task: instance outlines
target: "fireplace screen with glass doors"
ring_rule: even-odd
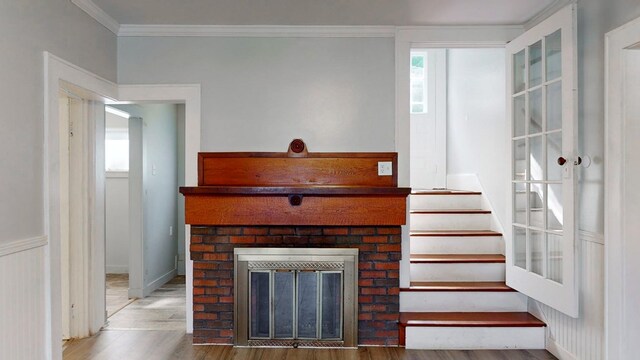
[[[254,249],[235,249],[236,295],[236,322],[236,346],[355,347],[357,330],[357,263],[358,249],[256,248]]]

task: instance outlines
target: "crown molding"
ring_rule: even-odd
[[[120,29],[120,25],[114,18],[109,15],[91,0],[71,0],[71,2],[77,6],[105,27],[115,34],[118,35]]]
[[[126,37],[316,37],[339,38],[391,38],[395,36],[396,27],[392,26],[288,26],[266,25],[249,25],[245,26],[231,25],[134,25],[122,24],[117,36]]]
[[[561,9],[570,4],[578,2],[576,0],[556,0],[540,12],[524,23],[523,26],[525,30],[528,30],[546,19]]]

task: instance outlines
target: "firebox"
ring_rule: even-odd
[[[270,347],[357,347],[357,299],[358,249],[344,248],[236,248],[234,254],[235,290],[235,346]]]

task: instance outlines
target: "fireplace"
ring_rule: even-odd
[[[234,253],[235,295],[235,344],[239,346],[328,347],[357,347],[357,279],[358,249],[286,248],[237,248]]]
[[[411,189],[397,187],[397,153],[309,153],[301,140],[293,140],[287,153],[200,153],[198,159],[198,186],[179,189],[185,196],[185,220],[191,227],[190,255],[193,262],[194,344],[234,344],[238,346],[354,347],[359,344],[394,346],[398,344],[399,288],[399,263],[401,255],[401,226],[406,222],[406,198]]]

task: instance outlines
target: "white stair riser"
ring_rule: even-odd
[[[400,291],[400,312],[527,312],[527,297],[515,291],[500,292],[466,291]]]
[[[545,327],[416,327],[408,326],[406,329],[406,349],[545,349]]]
[[[410,209],[415,210],[425,210],[448,209],[481,209],[482,203],[482,197],[479,195],[410,195]]]
[[[462,237],[438,237],[410,236],[410,250],[412,254],[503,254],[504,250],[504,242],[503,238],[499,236],[477,237],[476,236],[468,237],[460,236]]]
[[[410,214],[410,230],[486,230],[491,228],[491,214]]]
[[[410,266],[410,277],[411,281],[505,281],[505,263],[412,263]]]

